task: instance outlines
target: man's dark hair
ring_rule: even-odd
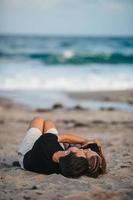
[[[72,178],[77,178],[81,176],[86,174],[88,169],[88,162],[86,158],[82,157],[78,157],[74,154],[76,153],[71,152],[71,153],[64,157],[60,157],[59,161],[59,165],[61,170],[61,174],[65,176],[65,177]]]

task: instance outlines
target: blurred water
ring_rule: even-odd
[[[58,101],[67,102],[65,103],[71,105],[75,104],[74,100],[68,98],[65,94],[66,91],[87,91],[118,90],[133,89],[133,38],[125,37],[120,38],[102,37],[65,37],[17,36],[4,36],[0,36],[0,95],[4,94],[16,99],[27,102],[32,99],[36,101],[36,106],[42,105],[41,101],[45,101],[45,105],[49,106]],[[40,90],[44,92],[44,97],[40,92]],[[85,102],[82,104],[86,105],[90,102]]]

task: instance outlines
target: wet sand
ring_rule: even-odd
[[[84,100],[102,101],[108,101],[121,102],[125,102],[133,104],[133,90],[118,90],[114,91],[105,91],[89,92],[68,92],[68,95],[72,98],[74,98]]]
[[[132,162],[133,158],[132,154],[133,146],[133,113],[131,112],[116,110],[101,110],[93,111],[85,109],[73,108],[74,109],[61,108],[49,110],[40,110],[36,111],[15,103],[11,100],[0,98],[0,180],[0,200],[19,200],[23,199],[30,200],[38,199],[49,200],[84,200],[91,199],[98,200],[100,199],[105,200],[109,199],[116,200],[126,200],[133,199],[133,167]],[[108,173],[96,179],[90,178],[84,176],[78,179],[69,179],[57,174],[47,175],[43,175],[22,170],[20,167],[13,166],[12,163],[17,160],[17,148],[22,139],[30,121],[34,116],[40,116],[44,118],[53,120],[57,125],[59,132],[66,132],[74,133],[87,138],[96,138],[101,140],[107,161]],[[122,97],[127,101],[129,100],[126,95]],[[84,98],[81,94],[79,98]]]

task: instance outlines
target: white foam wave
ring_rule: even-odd
[[[66,58],[70,58],[74,56],[74,52],[70,50],[67,50],[63,52],[63,56]]]
[[[133,71],[132,67],[123,66],[122,68],[118,67],[113,67],[110,65],[102,67],[103,66],[80,66],[76,67],[70,66],[65,66],[61,67],[59,66],[49,67],[41,65],[39,62],[34,63],[30,62],[24,62],[20,64],[19,62],[13,63],[9,63],[4,61],[1,65],[0,70],[0,90],[32,90],[44,90],[67,91],[87,91],[110,90],[114,90],[133,89],[133,76],[132,78]]]

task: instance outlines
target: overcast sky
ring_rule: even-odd
[[[69,35],[129,35],[133,35],[133,0],[0,0],[0,33],[16,33],[27,34],[56,35]]]

